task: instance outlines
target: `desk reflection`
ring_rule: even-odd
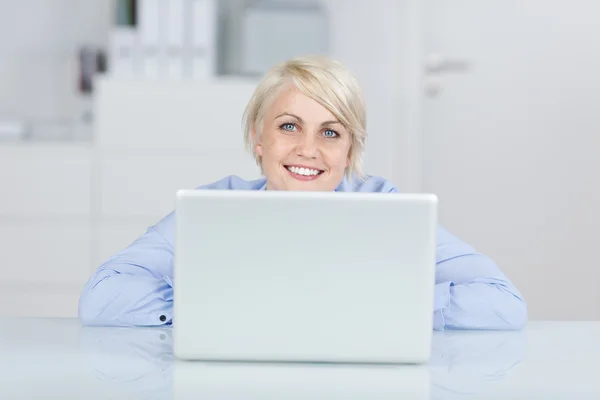
[[[89,372],[114,396],[125,395],[156,399],[183,399],[192,398],[239,399],[290,398],[294,399],[315,398],[372,399],[403,398],[419,399],[440,398],[461,398],[488,393],[516,370],[524,356],[525,336],[524,332],[435,332],[432,344],[432,356],[427,366],[412,366],[312,364],[188,362],[175,359],[172,350],[172,333],[170,328],[106,328],[82,327],[80,331],[80,349],[84,355]]]
[[[429,368],[432,378],[432,399],[472,398],[473,394],[479,397],[490,397],[500,389],[509,385],[512,377],[520,373],[521,363],[525,358],[526,342],[526,331],[508,332],[446,331],[435,333],[432,345],[432,356],[429,362]]]
[[[129,398],[164,399],[172,398],[172,384],[174,361],[172,339],[172,330],[168,328],[124,328],[80,327],[79,346],[85,362],[88,374],[92,375],[101,385],[101,390],[105,390],[107,395],[126,398],[131,394]]]

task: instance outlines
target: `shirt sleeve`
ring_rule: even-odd
[[[436,280],[433,316],[435,330],[451,329],[468,329],[513,330],[521,329],[527,323],[527,309],[526,304],[521,294],[490,258],[477,252],[469,245],[459,240],[439,226],[436,253]]]
[[[435,330],[457,329],[518,330],[524,327],[528,318],[527,306],[521,294],[491,258],[478,252],[470,245],[462,241],[439,225],[437,233],[436,256],[436,273],[434,295],[433,326]],[[377,191],[393,193],[399,192],[390,182],[385,181]]]
[[[139,238],[127,248],[117,253],[101,265],[86,284],[79,299],[79,320],[85,325],[122,326],[151,326],[168,325],[172,324],[173,292],[172,276],[174,248],[157,229],[158,223],[156,227],[151,227]],[[162,226],[170,224],[174,218],[172,214],[160,222]]]

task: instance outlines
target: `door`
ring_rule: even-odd
[[[570,2],[554,0],[497,0],[481,2],[474,0],[426,0],[421,7],[423,85],[421,95],[420,143],[413,149],[419,152],[418,190],[430,191],[439,195],[441,224],[494,259],[520,289],[527,300],[531,319],[600,319],[600,268],[597,249],[600,236],[600,99],[600,2],[580,0]]]

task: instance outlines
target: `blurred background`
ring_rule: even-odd
[[[528,302],[531,319],[600,320],[600,268],[597,255],[600,221],[600,2],[590,0],[51,0],[0,0],[0,300],[4,316],[76,316],[78,295],[89,276],[106,257],[124,247],[173,209],[176,189],[197,187],[234,173],[249,180],[260,175],[251,156],[242,150],[241,113],[259,78],[274,63],[296,55],[319,53],[335,57],[355,72],[365,88],[368,110],[367,173],[386,177],[406,192],[435,192],[440,198],[440,222],[451,232],[493,258],[520,289]]]

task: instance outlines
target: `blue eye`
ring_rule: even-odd
[[[295,124],[291,123],[285,123],[281,125],[280,128],[286,131],[294,131],[296,128]]]
[[[326,138],[335,138],[339,136],[340,135],[336,132],[332,130],[328,129],[329,130],[324,131],[324,133],[323,133]]]

